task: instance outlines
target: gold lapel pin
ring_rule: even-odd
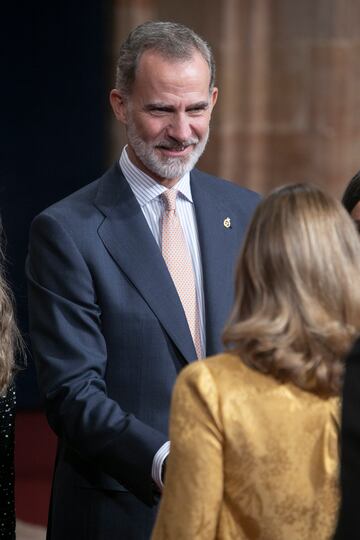
[[[227,216],[224,220],[223,224],[226,229],[227,227],[227,229],[231,227],[231,219],[228,217]]]

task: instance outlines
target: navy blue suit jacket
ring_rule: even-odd
[[[155,513],[151,466],[155,453],[167,439],[168,415],[173,384],[180,369],[195,358],[195,350],[182,306],[163,258],[130,187],[116,163],[104,176],[42,212],[32,223],[27,271],[29,284],[30,325],[33,349],[38,371],[40,388],[44,395],[49,423],[59,437],[59,447],[54,477],[48,539],[77,539],[148,538]],[[221,332],[233,303],[233,272],[246,226],[259,198],[255,193],[193,169],[191,173],[191,187],[196,213],[203,269],[206,325],[206,354],[211,355],[221,351]],[[230,217],[231,228],[224,227],[224,220]]]

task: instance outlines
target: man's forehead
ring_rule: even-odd
[[[166,63],[174,64],[186,62],[191,61],[194,57],[199,56],[203,58],[201,54],[196,48],[192,48],[182,54],[177,55],[168,53],[159,49],[153,48],[148,48],[141,52],[138,58],[137,65],[145,59],[152,58],[158,59]]]
[[[158,94],[163,92],[173,94],[191,93],[198,94],[197,100],[200,99],[199,94],[203,95],[202,99],[207,99],[207,95],[210,83],[210,71],[206,62],[200,54],[196,52],[193,57],[186,59],[171,59],[165,58],[161,55],[152,51],[146,51],[143,56],[136,70],[131,93],[135,92],[144,95]]]
[[[181,70],[186,69],[186,66],[195,62],[204,68],[204,70],[210,74],[210,69],[208,63],[199,51],[194,48],[190,54],[181,57],[165,55],[162,52],[155,49],[147,49],[139,57],[135,73],[135,79],[137,74],[145,69],[148,70],[152,70],[152,65],[162,66],[166,69],[173,69],[173,68]]]

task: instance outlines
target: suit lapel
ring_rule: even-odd
[[[98,233],[111,256],[116,262],[147,303],[179,350],[187,361],[193,361],[196,355],[192,339],[180,300],[158,246],[150,230],[140,207],[130,187],[123,176],[118,164],[101,179],[95,204],[106,217],[99,229]]]
[[[239,235],[232,225],[227,228],[224,224],[225,218],[230,218],[231,224],[236,222],[236,216],[232,216],[229,210],[219,197],[219,190],[214,189],[214,178],[210,184],[200,171],[193,170],[191,174],[191,187],[195,208],[203,270],[206,326],[206,352],[208,356],[218,353],[222,349],[221,336],[224,325],[229,315],[233,300],[234,264],[239,247]]]

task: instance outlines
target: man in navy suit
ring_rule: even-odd
[[[49,423],[59,438],[47,537],[53,540],[133,540],[149,538],[162,485],[164,465],[169,449],[167,426],[172,387],[181,368],[198,357],[218,353],[221,349],[221,332],[233,301],[233,268],[246,226],[259,199],[253,192],[193,169],[207,142],[211,113],[219,93],[214,85],[215,70],[212,54],[207,44],[190,29],[174,23],[150,22],[136,28],[122,46],[117,68],[116,88],[110,93],[110,101],[117,120],[125,126],[128,142],[118,162],[100,178],[41,213],[32,224],[27,270],[29,285],[30,327],[40,386],[45,398]],[[163,191],[176,189],[176,212],[181,224],[193,272],[199,327],[199,348],[196,352],[184,306],[161,251],[161,226],[164,212]]]

